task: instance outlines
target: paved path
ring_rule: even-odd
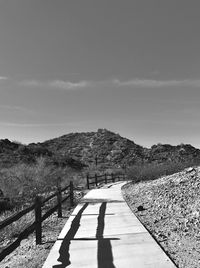
[[[143,268],[172,268],[176,267],[170,260],[143,226],[131,211],[125,202],[121,194],[121,188],[124,183],[120,182],[103,187],[105,188],[91,190],[82,200],[82,202],[76,207],[63,229],[53,247],[46,261],[42,268],[62,268],[66,267],[79,268]]]

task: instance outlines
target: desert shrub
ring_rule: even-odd
[[[58,178],[62,178],[61,179],[62,186],[68,184],[72,174],[72,170],[68,167],[63,168],[61,167],[57,167],[54,165],[49,165],[46,158],[40,157],[36,159],[36,163],[31,164],[27,164],[23,163],[22,164],[18,164],[9,168],[5,168],[1,170],[0,175],[0,188],[3,192],[4,196],[9,198],[11,202],[14,206],[18,206],[22,204],[28,204],[32,203],[35,196],[37,194],[51,191],[52,189],[54,190],[57,183]]]
[[[133,181],[136,182],[142,181],[153,180],[166,175],[170,175],[180,171],[187,167],[192,166],[199,164],[199,163],[192,161],[187,161],[185,162],[166,162],[158,164],[159,163],[148,163],[135,165],[129,168],[127,172],[128,179]]]

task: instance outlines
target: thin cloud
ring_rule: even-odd
[[[51,82],[48,84],[52,87],[63,89],[69,90],[74,89],[86,88],[86,87],[90,86],[91,82],[87,81],[82,81],[75,83],[69,81],[55,80]]]
[[[146,79],[142,79],[134,78],[134,79],[122,81],[118,79],[111,80],[97,81],[89,81],[85,80],[77,82],[66,81],[62,80],[43,81],[35,80],[25,80],[20,82],[20,86],[21,85],[29,87],[39,87],[55,89],[70,90],[82,89],[102,85],[110,85],[120,87],[124,86],[129,87],[153,88],[169,87],[178,86],[185,86],[200,87],[200,80],[196,79],[192,80],[193,79],[175,80],[166,80]]]
[[[125,81],[121,81],[117,79],[116,79],[112,81],[114,85],[119,86],[134,86],[148,88],[152,88],[156,87],[157,88],[166,86],[170,87],[175,86],[187,86],[200,87],[200,80],[192,80],[188,79],[182,80],[162,80],[144,79],[136,79],[138,78],[130,80]]]
[[[85,88],[90,86],[91,84],[91,82],[89,81],[85,81],[73,82],[61,80],[44,81],[34,80],[25,80],[20,82],[20,85],[30,87],[45,87],[58,89],[67,90],[71,90]]]
[[[0,76],[0,80],[8,80],[8,77],[2,76]]]
[[[0,109],[9,110],[14,111],[18,111],[28,113],[26,112],[30,113],[33,113],[33,111],[29,109],[19,106],[5,105],[0,105]]]
[[[37,80],[24,80],[19,83],[21,86],[34,87],[44,86],[44,83],[41,82]]]

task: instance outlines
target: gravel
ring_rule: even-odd
[[[176,264],[180,268],[196,268],[200,267],[200,195],[199,191],[200,183],[200,167],[186,169],[181,172],[152,181],[135,183],[130,183],[124,186],[123,193],[125,199],[134,213],[149,231],[152,235]]]

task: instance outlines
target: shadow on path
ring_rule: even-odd
[[[69,251],[71,240],[83,240],[81,241],[87,240],[85,241],[92,240],[97,240],[98,242],[97,259],[98,264],[98,268],[115,268],[114,264],[113,263],[113,256],[112,251],[111,240],[118,240],[118,238],[104,238],[103,234],[105,225],[105,214],[107,203],[108,202],[103,202],[100,207],[98,217],[97,224],[96,237],[94,238],[74,238],[80,226],[80,222],[82,215],[83,211],[85,210],[89,203],[85,203],[83,206],[72,221],[70,229],[64,238],[60,248],[59,251],[60,255],[58,259],[57,260],[62,263],[60,264],[54,265],[53,268],[64,268],[70,265],[71,264]]]
[[[103,202],[101,206],[100,205],[98,220],[98,224],[96,233],[96,237],[98,241],[98,250],[97,254],[98,264],[98,268],[115,268],[114,264],[113,263],[112,246],[111,245],[110,239],[105,239],[103,236],[104,229],[105,225],[105,214],[107,202]]]
[[[58,259],[59,262],[62,264],[54,265],[53,268],[64,268],[70,265],[71,264],[70,259],[69,249],[71,241],[74,237],[78,230],[80,226],[80,222],[83,211],[85,210],[88,205],[88,203],[87,203],[83,205],[83,206],[79,211],[73,220],[71,224],[70,230],[68,232],[64,238],[60,248],[59,251],[60,255]]]

